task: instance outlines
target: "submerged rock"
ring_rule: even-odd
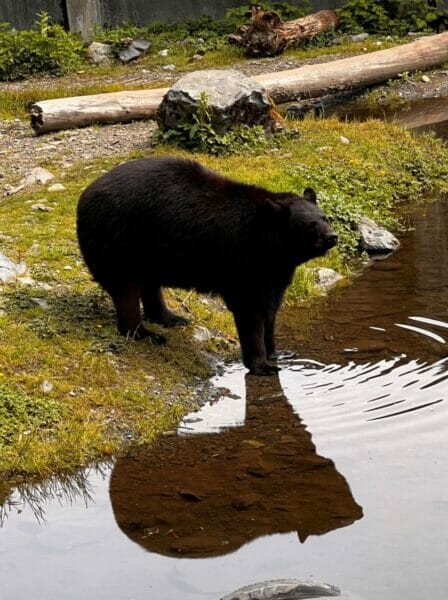
[[[377,225],[376,222],[366,217],[361,217],[356,225],[361,237],[360,242],[361,249],[371,254],[384,254],[396,251],[399,247],[400,243],[396,237],[387,230]]]
[[[328,584],[292,579],[279,579],[257,583],[244,587],[220,599],[223,600],[294,600],[314,598],[337,597],[341,597],[341,592],[339,588]]]

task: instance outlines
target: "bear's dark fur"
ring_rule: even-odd
[[[190,160],[166,157],[137,160],[120,165],[93,182],[83,193],[78,204],[77,230],[80,247],[86,263],[94,278],[112,297],[117,312],[119,333],[139,339],[148,337],[155,343],[164,343],[164,338],[145,329],[141,322],[140,299],[143,305],[145,318],[165,326],[185,324],[186,320],[169,311],[164,302],[161,287],[170,286],[220,294],[233,314],[241,343],[244,364],[254,374],[269,374],[279,369],[268,361],[275,356],[274,328],[276,315],[286,288],[292,279],[296,266],[325,252],[338,242],[324,213],[316,205],[316,195],[310,187],[306,189],[302,197],[289,193],[272,193],[262,188],[232,181]]]

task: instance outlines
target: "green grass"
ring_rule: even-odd
[[[82,189],[105,170],[130,157],[121,156],[73,166],[62,181],[66,188],[63,197],[49,198],[44,186],[5,199],[0,205],[0,232],[3,252],[13,260],[25,260],[34,284],[2,287],[0,291],[0,471],[5,477],[20,474],[45,475],[79,466],[113,454],[129,442],[150,441],[158,432],[174,426],[194,395],[194,385],[206,381],[214,368],[210,357],[235,358],[240,355],[231,315],[214,299],[176,290],[169,290],[168,304],[189,317],[192,325],[169,332],[167,347],[154,347],[148,342],[134,343],[116,334],[114,314],[110,300],[91,279],[81,260],[75,234],[75,207]],[[276,146],[245,156],[214,157],[196,154],[201,163],[242,181],[262,185],[274,191],[301,191],[310,185],[318,191],[321,205],[334,220],[342,244],[314,264],[326,265],[348,274],[354,266],[356,237],[349,224],[362,213],[395,227],[400,211],[439,189],[448,191],[448,149],[431,135],[417,137],[395,126],[377,121],[353,124],[329,120],[307,119],[299,124],[299,139],[279,138]],[[315,294],[311,276],[301,267],[287,295],[287,303],[302,302]],[[195,325],[209,327],[214,337],[204,345],[192,338]],[[34,212],[29,204],[41,202],[46,198],[51,212]],[[183,154],[168,147],[158,147],[156,152]],[[342,143],[341,135],[351,143]]]

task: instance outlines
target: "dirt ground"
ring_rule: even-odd
[[[155,121],[144,121],[127,124],[104,125],[51,133],[41,136],[35,135],[28,121],[17,119],[12,121],[0,120],[0,201],[19,187],[22,180],[34,167],[51,163],[56,183],[58,176],[62,176],[65,170],[78,162],[113,155],[123,155],[136,150],[149,150],[151,137],[156,128]],[[434,70],[423,75],[404,77],[388,85],[377,86],[378,93],[378,102],[387,103],[392,96],[396,99],[397,94],[407,101],[430,97],[448,96],[448,70]],[[154,81],[163,81],[163,85],[168,85],[182,76],[181,72],[167,73],[158,67],[151,70],[137,67],[115,78],[107,76],[89,78],[89,83],[119,83],[129,88],[146,83],[154,85]],[[292,58],[276,57],[268,59],[250,60],[233,67],[248,75],[252,75],[301,67],[305,62]],[[2,89],[19,91],[30,88],[68,85],[75,88],[78,80],[80,85],[86,85],[85,78],[81,79],[79,75],[75,74],[61,78],[44,78],[6,84]],[[343,58],[342,54],[320,57],[311,61],[315,64]]]

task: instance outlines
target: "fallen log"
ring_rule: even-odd
[[[297,46],[321,33],[334,28],[338,25],[340,18],[334,10],[324,10],[290,21],[283,22],[275,11],[263,11],[259,6],[253,6],[251,10],[251,24],[241,26],[236,32],[229,35],[228,39],[229,43],[235,44],[243,47],[247,55],[253,57],[264,57],[275,56],[292,46]]]
[[[120,122],[125,123],[137,120],[155,118],[155,113],[163,97],[170,88],[155,88],[157,89],[125,91],[47,100],[33,104],[30,109],[31,125],[37,134],[41,134],[58,130],[87,126],[98,123],[109,124]]]
[[[420,38],[408,44],[358,56],[314,65],[306,65],[300,68],[255,76],[253,78],[264,86],[275,103],[282,103],[352,90],[359,90],[395,77],[401,73],[427,69],[448,62],[448,32]],[[31,124],[36,133],[40,134],[52,131],[101,123],[129,122],[133,120],[154,118],[158,107],[169,87],[147,90],[127,91],[42,101],[31,106]]]

